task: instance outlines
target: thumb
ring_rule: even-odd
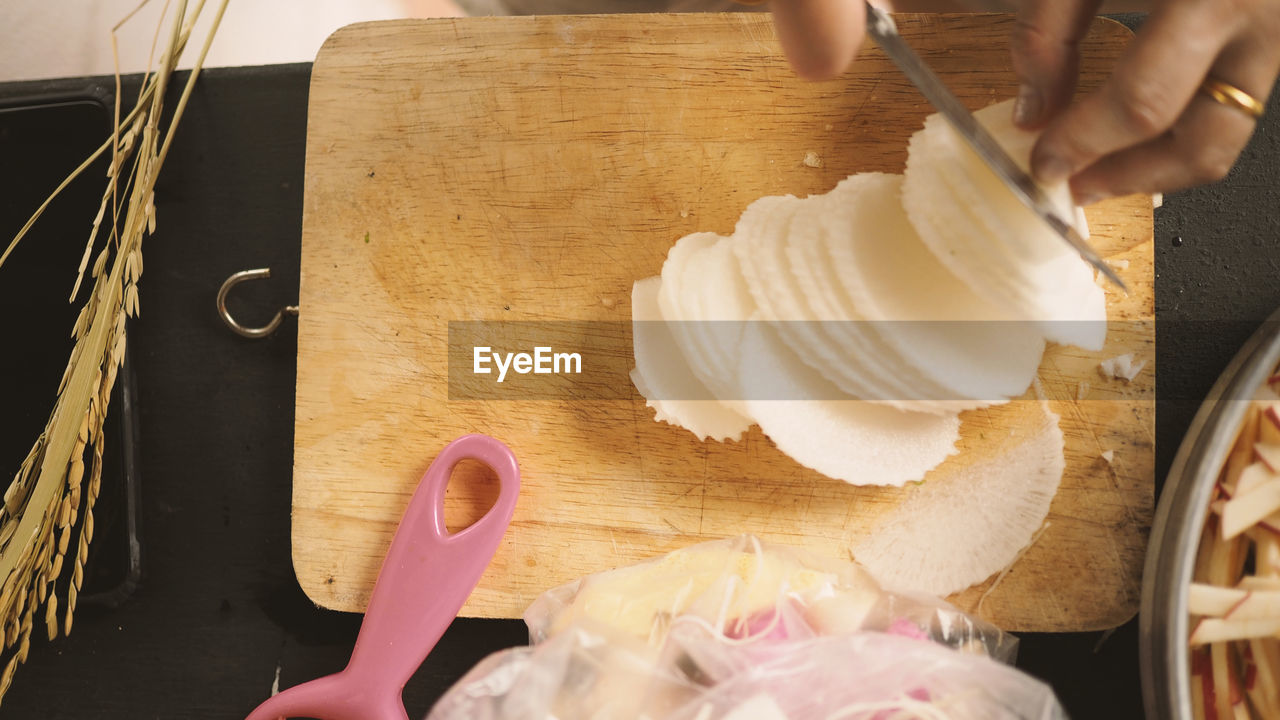
[[[1078,44],[1087,32],[1101,0],[1026,0],[1018,10],[1015,30],[1012,39],[1013,66],[1019,82],[1019,90],[1014,111],[1014,120],[1017,125],[1029,129],[1041,127],[1069,102],[1075,88],[1079,61]]]
[[[799,76],[809,79],[829,79],[842,73],[855,58],[865,34],[865,6],[862,1],[852,2],[845,0],[777,0],[770,6],[778,38],[791,65]]]

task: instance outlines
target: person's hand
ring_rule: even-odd
[[[1014,65],[1021,84],[1014,120],[1026,128],[1045,128],[1032,154],[1032,171],[1042,183],[1069,179],[1077,200],[1083,204],[1121,194],[1163,192],[1214,181],[1225,177],[1254,130],[1256,118],[1242,108],[1214,100],[1199,89],[1208,77],[1224,82],[1265,103],[1280,71],[1280,0],[1155,0],[1150,14],[1101,88],[1069,106],[1077,75],[1077,46],[1099,6],[1098,0],[1024,0],[1014,38]]]
[[[1218,180],[1228,172],[1252,133],[1257,120],[1243,109],[1215,101],[1199,89],[1208,78],[1227,83],[1264,104],[1280,71],[1280,0],[1155,0],[1149,16],[1103,88],[1069,106],[1079,69],[1077,46],[1102,3],[1098,0],[1023,0],[1014,37],[1014,66],[1022,87],[1016,121],[1024,127],[1045,129],[1033,153],[1033,173],[1044,183],[1070,178],[1075,197],[1084,204],[1119,194],[1163,192]],[[797,75],[822,80],[842,73],[856,56],[865,36],[865,11],[857,0],[776,0],[770,5],[779,39]]]
[[[866,11],[863,3],[856,0],[776,0],[769,5],[777,35],[787,58],[798,75],[807,79],[827,79],[842,73],[854,59],[864,39]]]

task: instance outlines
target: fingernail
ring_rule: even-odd
[[[1037,180],[1044,184],[1049,185],[1064,181],[1071,175],[1071,169],[1065,160],[1055,155],[1041,156],[1033,163],[1034,171]]]
[[[1022,83],[1019,88],[1014,108],[1014,124],[1025,127],[1036,123],[1039,119],[1043,109],[1043,103],[1040,92],[1033,86],[1027,83]]]
[[[1088,192],[1084,194],[1075,196],[1075,201],[1078,206],[1089,206],[1108,198],[1105,194],[1093,192]]]

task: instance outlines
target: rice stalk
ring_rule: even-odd
[[[74,342],[50,417],[6,489],[0,507],[0,630],[7,655],[0,678],[0,701],[12,684],[17,666],[27,660],[36,611],[42,608],[48,639],[70,633],[94,531],[94,506],[100,493],[105,439],[103,430],[112,391],[127,344],[127,318],[140,314],[138,283],[143,273],[142,239],[156,230],[155,183],[229,0],[220,0],[209,32],[194,63],[167,127],[161,127],[166,91],[205,3],[197,0],[190,12],[186,0],[175,0],[172,16],[166,0],[150,51],[148,65],[134,106],[122,116],[116,32],[137,8],[112,29],[111,40],[117,68],[112,135],[62,181],[30,217],[0,255],[0,267],[58,194],[109,150],[110,156],[105,188],[76,272],[69,302],[75,302],[85,284],[90,287],[70,334]],[[158,68],[150,67],[167,18],[169,30]],[[110,234],[103,240],[102,224],[109,218]]]

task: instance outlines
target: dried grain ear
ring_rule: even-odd
[[[701,439],[738,440],[750,425],[750,421],[712,398],[710,391],[695,378],[678,347],[669,327],[659,311],[660,277],[650,277],[635,283],[632,292],[633,334],[636,367],[631,374],[632,381],[650,408],[655,409],[655,419],[687,429]]]
[[[853,547],[853,555],[885,588],[946,596],[977,584],[1013,563],[1044,523],[1065,468],[1064,439],[1056,416],[1043,401],[1024,400],[989,410],[993,427],[1017,428],[1011,434],[989,433],[990,441],[939,467],[921,484],[903,490],[905,497],[894,510],[886,514],[870,535]]]

